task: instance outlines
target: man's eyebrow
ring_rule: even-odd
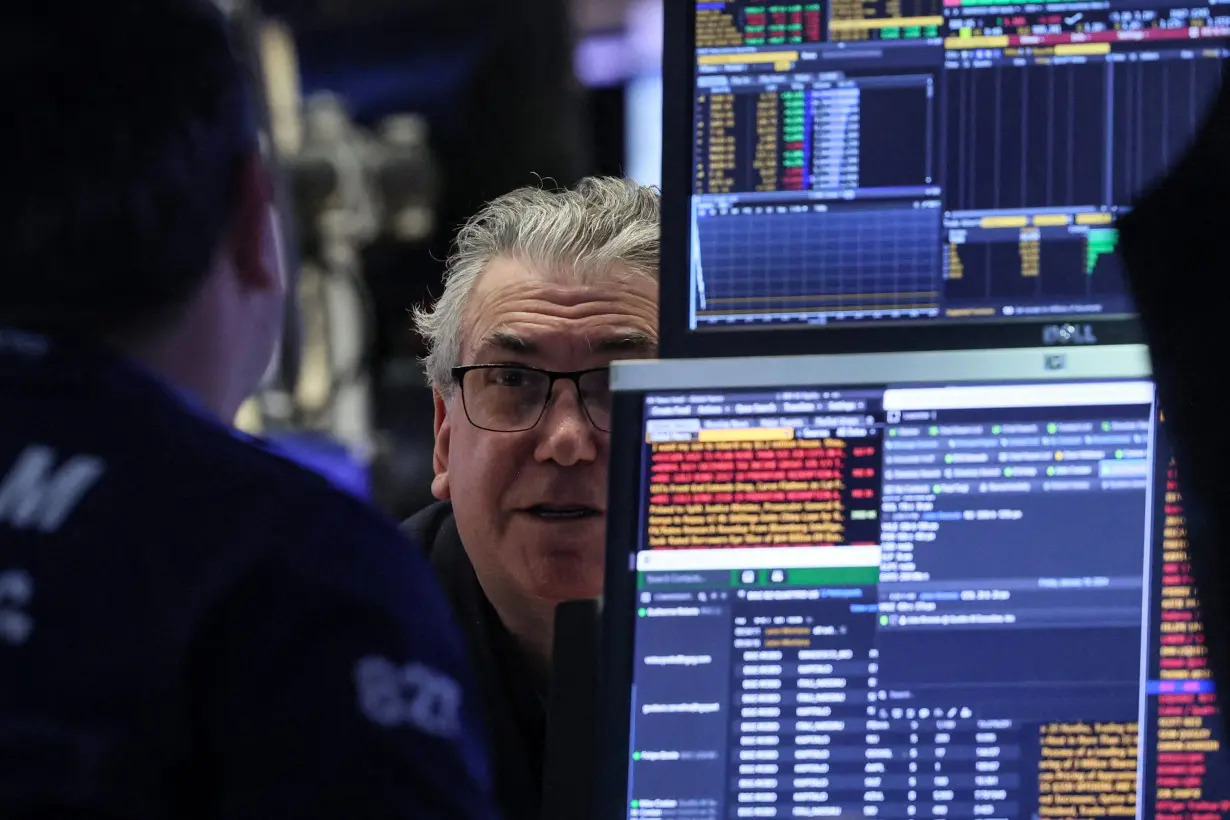
[[[591,352],[602,354],[631,354],[650,357],[656,356],[658,347],[656,338],[648,333],[635,331],[613,335],[590,341]],[[532,355],[539,353],[541,349],[538,344],[505,329],[497,329],[485,337],[475,351],[498,350],[513,354]]]
[[[538,349],[536,345],[530,341],[509,331],[501,329],[492,332],[481,341],[476,350],[496,349],[515,354],[531,354],[536,353]]]
[[[640,332],[630,332],[604,338],[591,343],[591,350],[596,353],[632,353],[648,356],[656,356],[658,347],[656,339],[651,334]]]

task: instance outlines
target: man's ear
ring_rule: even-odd
[[[434,477],[432,483],[432,492],[437,499],[447,500],[451,497],[448,476],[449,453],[451,434],[451,420],[448,415],[446,400],[439,391],[433,391],[435,444],[433,450],[433,461]]]
[[[236,211],[230,234],[229,250],[230,260],[243,285],[248,289],[257,291],[280,290],[284,288],[285,276],[280,232],[281,227],[274,200],[272,182],[258,154],[254,152],[245,159],[240,168]]]

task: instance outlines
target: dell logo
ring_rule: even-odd
[[[1079,325],[1065,324],[1063,325],[1051,325],[1043,328],[1043,344],[1048,345],[1088,345],[1097,344],[1097,338],[1091,325],[1087,324]]]

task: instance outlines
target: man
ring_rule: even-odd
[[[262,167],[248,86],[217,10],[202,0],[120,0],[22,7],[0,26],[0,74],[8,116],[8,148],[0,159],[0,525],[0,817],[16,818],[399,818],[465,820],[494,817],[461,640],[426,560],[368,508],[233,432],[227,424],[268,366],[279,330],[285,283],[278,257],[269,182]]]
[[[655,354],[658,306],[659,201],[656,191],[619,179],[587,179],[570,191],[519,190],[493,201],[461,230],[448,266],[443,294],[432,310],[418,313],[416,321],[430,348],[426,369],[435,393],[434,495],[441,501],[408,521],[404,528],[427,545],[467,635],[493,729],[497,798],[509,820],[536,820],[541,799],[544,709],[557,602],[598,597],[602,592],[610,414],[607,369],[612,360],[649,357]]]

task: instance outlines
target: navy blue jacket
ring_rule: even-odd
[[[209,818],[491,820],[489,774],[463,640],[425,558],[379,515],[320,479],[195,411],[178,395],[134,366],[88,346],[0,329],[0,818]]]

